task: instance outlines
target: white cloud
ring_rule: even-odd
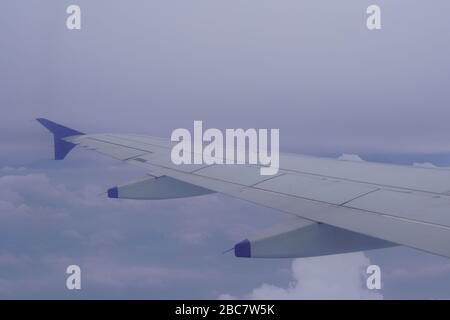
[[[367,280],[366,268],[371,264],[369,259],[362,252],[309,258],[295,259],[292,264],[292,269],[293,281],[286,287],[279,287],[265,283],[254,289],[248,294],[242,297],[248,299],[382,299],[381,293],[366,288],[366,278]],[[235,297],[228,294],[223,294],[218,297],[221,299],[231,299]]]
[[[416,161],[414,164],[413,162],[413,166],[417,167],[430,168],[436,168],[438,167],[433,164],[429,162],[417,163]]]
[[[343,154],[337,158],[340,160],[345,161],[356,161],[361,162],[365,161],[359,155],[355,154]]]
[[[10,202],[0,199],[0,219],[18,218],[21,217],[29,217],[32,211],[27,205],[23,204],[16,205]]]
[[[237,298],[229,294],[221,294],[220,296],[219,294],[218,300],[236,300]]]

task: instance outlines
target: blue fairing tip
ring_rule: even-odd
[[[107,193],[109,198],[118,198],[118,189],[117,187],[113,187],[113,188],[108,189]]]
[[[236,258],[237,257],[251,257],[251,245],[249,240],[247,239],[245,239],[234,246],[234,250]]]

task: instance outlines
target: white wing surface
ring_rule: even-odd
[[[44,119],[37,119],[55,135],[55,154],[61,155],[66,151],[57,151],[56,139],[97,152],[145,169],[153,180],[143,183],[153,189],[166,188],[155,199],[173,198],[171,189],[176,189],[178,196],[190,196],[218,192],[290,214],[299,222],[288,228],[279,228],[265,236],[258,236],[236,245],[235,252],[237,256],[252,257],[284,257],[320,255],[378,248],[399,244],[444,256],[450,257],[450,170],[349,161],[297,155],[280,155],[280,171],[275,176],[262,176],[258,165],[174,165],[170,157],[172,143],[167,140],[140,135],[126,134],[83,134],[79,131],[62,133],[55,126],[74,131]],[[158,182],[160,187],[155,187],[152,181],[170,176],[168,181]],[[174,188],[174,181],[183,182],[182,186]],[[115,188],[113,193],[117,198],[121,189]]]

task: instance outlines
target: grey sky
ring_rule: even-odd
[[[276,212],[217,195],[171,202],[115,203],[96,196],[110,186],[137,178],[143,172],[76,151],[63,163],[44,161],[50,153],[49,135],[31,119],[43,116],[87,132],[135,132],[167,137],[175,127],[192,127],[193,120],[203,120],[207,127],[280,128],[281,150],[337,156],[343,153],[356,153],[367,159],[408,163],[428,161],[443,165],[450,164],[450,90],[449,2],[444,0],[429,2],[416,0],[378,1],[275,1],[271,0],[197,1],[75,1],[82,8],[82,31],[69,31],[65,28],[66,8],[72,1],[18,1],[6,0],[0,12],[0,104],[2,112],[0,119],[1,174],[0,179],[0,244],[0,297],[74,297],[63,288],[65,274],[59,272],[66,263],[78,262],[86,267],[87,285],[81,297],[176,297],[213,298],[226,294],[239,297],[248,295],[265,282],[283,289],[297,274],[291,271],[291,261],[244,260],[220,253],[259,227],[265,227],[284,218]],[[385,270],[383,297],[449,298],[449,260],[403,248],[394,248],[355,256],[351,261],[363,265],[367,257]],[[374,3],[381,5],[383,30],[370,33],[365,27],[365,8]]]

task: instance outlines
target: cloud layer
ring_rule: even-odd
[[[317,257],[316,258],[298,259],[293,260],[291,269],[293,279],[287,287],[282,287],[264,283],[242,297],[246,299],[356,299],[380,299],[383,297],[380,292],[367,289],[366,284],[366,268],[371,264],[369,258],[362,253],[355,253]],[[219,299],[231,299],[236,298],[228,294],[219,295]]]

